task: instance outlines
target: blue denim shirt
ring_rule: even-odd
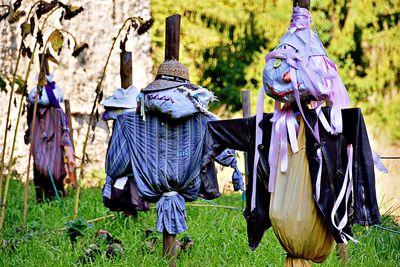
[[[157,222],[157,230],[161,232],[166,231],[171,234],[176,234],[187,230],[185,208],[185,201],[194,201],[198,197],[201,183],[200,174],[200,167],[202,154],[203,140],[207,122],[216,118],[202,114],[198,114],[180,123],[165,122],[156,116],[146,115],[146,121],[138,113],[132,112],[119,115],[115,122],[113,133],[108,149],[106,161],[106,170],[109,182],[109,177],[116,178],[133,173],[137,184],[140,196],[149,202],[157,202],[158,217]],[[226,166],[234,167],[233,180],[235,190],[243,189],[242,175],[238,169],[234,151],[226,150],[217,158],[218,162]],[[104,192],[108,192],[106,183]]]

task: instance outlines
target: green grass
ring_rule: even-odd
[[[85,249],[95,242],[95,233],[100,229],[106,229],[115,237],[122,241],[124,253],[113,260],[108,259],[105,254],[106,245],[97,243],[102,253],[86,264],[93,266],[167,266],[168,262],[162,258],[162,234],[156,234],[157,241],[155,252],[151,253],[143,248],[144,242],[143,238],[145,229],[155,227],[156,216],[155,209],[145,213],[140,213],[136,219],[119,216],[98,221],[85,231],[85,235],[78,238],[76,243],[72,245],[67,234],[57,230],[66,226],[66,222],[72,219],[74,197],[70,196],[62,200],[62,208],[55,202],[36,205],[34,199],[33,186],[30,193],[28,219],[28,228],[22,232],[21,227],[23,204],[23,185],[17,181],[12,181],[5,225],[1,239],[3,247],[0,251],[0,266],[81,266]],[[194,247],[189,253],[181,254],[177,266],[284,266],[285,253],[271,230],[267,231],[260,245],[256,251],[250,251],[247,246],[246,226],[245,221],[240,211],[208,207],[193,207],[187,206],[187,212],[189,231],[177,236],[180,238],[187,234],[195,241]],[[356,226],[354,229],[360,244],[349,244],[350,262],[348,266],[398,266],[400,259],[400,236],[374,227],[366,228]],[[102,204],[100,188],[82,190],[79,215],[82,219],[88,220],[111,214]],[[215,201],[222,205],[241,207],[242,203],[240,195],[223,196]],[[337,260],[335,251],[322,266],[344,266],[341,262]],[[384,217],[383,226],[400,231],[400,227],[393,222],[390,217]],[[197,203],[207,203],[201,200]]]

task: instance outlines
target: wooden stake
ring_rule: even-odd
[[[75,153],[75,148],[73,134],[72,120],[72,116],[70,107],[70,103],[69,100],[66,99],[64,102],[65,107],[65,111],[68,119],[70,132],[70,135],[72,146]],[[73,188],[76,189],[77,187],[77,172],[75,167],[73,173],[73,174],[75,178],[72,184]]]
[[[40,72],[44,71],[45,74],[48,75],[50,74],[48,58],[45,54],[40,53],[39,56],[39,60]]]
[[[165,56],[165,60],[179,60],[179,53],[180,31],[180,15],[176,14],[166,18]],[[176,255],[177,251],[176,242],[176,235],[167,233],[169,232],[163,232],[163,255],[168,259],[172,259],[170,266],[172,267],[176,266]]]
[[[179,56],[180,34],[180,24],[181,16],[178,14],[176,14],[166,18],[166,25],[165,52],[165,60],[170,60],[174,59],[179,60]]]
[[[176,235],[172,235],[166,232],[164,232],[163,235],[163,255],[166,259],[171,260],[170,267],[175,267],[176,265],[177,243],[176,245]]]
[[[310,8],[310,0],[293,0],[293,7],[298,6],[302,8],[305,8],[309,10]]]
[[[348,244],[342,243],[338,243],[336,247],[337,255],[338,258],[343,262],[348,262]]]
[[[120,71],[121,83],[121,87],[125,89],[132,85],[132,52],[122,51],[120,54]]]
[[[242,101],[243,117],[246,118],[251,116],[250,107],[251,107],[250,98],[250,90],[244,90],[246,91],[242,91]],[[247,152],[244,152],[245,166],[245,185],[247,188],[249,172],[248,163],[248,157]]]

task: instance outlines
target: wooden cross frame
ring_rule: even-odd
[[[179,60],[180,31],[180,23],[181,17],[179,14],[175,14],[166,18],[165,44],[165,60]],[[164,230],[163,237],[163,253],[164,257],[168,259],[172,259],[170,266],[176,266],[176,256],[177,252],[176,235],[174,234],[170,234]]]

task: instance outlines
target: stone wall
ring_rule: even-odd
[[[82,146],[88,125],[88,119],[95,95],[95,89],[100,77],[102,68],[104,64],[113,39],[125,19],[131,16],[140,16],[145,19],[150,18],[150,0],[105,0],[97,1],[83,0],[81,1],[67,1],[72,4],[85,7],[84,11],[70,21],[64,21],[62,26],[59,22],[60,13],[54,13],[48,24],[56,27],[60,27],[74,34],[79,42],[85,42],[89,43],[89,48],[77,58],[70,56],[72,52],[65,45],[57,59],[61,62],[58,66],[50,62],[50,71],[54,74],[54,78],[57,83],[64,91],[65,99],[69,99],[73,118],[72,123],[77,156],[81,157]],[[142,88],[152,80],[152,72],[151,46],[149,33],[139,36],[131,32],[127,46],[127,50],[133,52],[133,83],[137,88]],[[0,74],[3,78],[6,73],[11,74],[15,64],[20,37],[19,25],[22,21],[11,25],[6,21],[1,21],[0,26]],[[104,122],[100,122],[97,127],[94,142],[89,144],[87,150],[90,162],[86,169],[103,168],[107,145],[110,134],[109,128]],[[115,88],[120,86],[119,67],[119,41],[112,54],[103,84],[104,96],[110,95]],[[16,170],[20,173],[26,172],[28,151],[29,147],[24,144],[23,135],[26,128],[26,117],[24,116],[19,124],[15,154],[16,160]],[[0,116],[0,148],[4,147],[3,143],[5,124],[9,95],[0,91],[0,109],[2,116]],[[9,154],[14,133],[15,122],[18,110],[13,103],[11,115],[11,130],[8,135],[6,155]],[[28,90],[34,86],[39,68],[38,60],[36,58],[28,82]],[[24,77],[28,62],[25,57],[21,62],[18,74]],[[28,10],[28,4],[35,1],[24,1],[21,9]],[[54,28],[49,27],[44,33],[44,39],[48,36]],[[17,103],[19,102],[21,95],[16,95]],[[10,1],[1,0],[2,4]],[[8,155],[5,159],[8,165]],[[33,47],[34,40],[30,40]]]

